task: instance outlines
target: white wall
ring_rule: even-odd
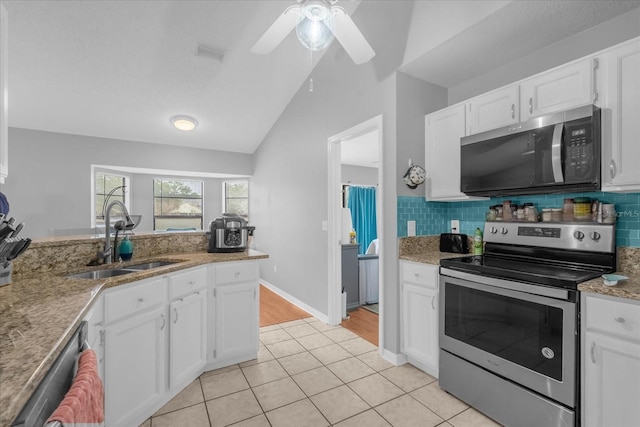
[[[574,35],[503,66],[499,67],[488,73],[479,76],[449,89],[448,100],[451,105],[549,69],[580,58],[635,37],[640,36],[640,7]]]
[[[349,165],[342,164],[341,169],[341,177],[344,184],[367,186],[376,186],[378,183],[378,168]]]
[[[49,229],[91,228],[91,164],[110,165],[198,172],[215,172],[227,174],[242,174],[251,175],[253,167],[253,155],[152,144],[11,128],[9,132],[9,153],[10,165],[9,176],[0,188],[10,201],[10,215],[26,223],[22,235],[34,238],[47,237]],[[206,208],[205,214],[210,220],[220,213],[218,204]],[[132,203],[133,211],[137,211],[140,206],[149,206],[148,201],[138,201],[135,195]],[[131,185],[135,191],[146,186],[144,182]],[[209,197],[219,198],[214,192]],[[144,214],[147,221],[151,214]]]
[[[396,171],[396,77],[394,71],[401,61],[412,4],[408,2],[394,2],[361,3],[353,17],[376,51],[376,56],[371,62],[356,66],[344,53],[337,43],[333,44],[313,72],[314,92],[309,92],[303,85],[255,154],[255,168],[252,180],[251,205],[256,220],[258,249],[269,253],[270,257],[261,263],[261,277],[325,315],[328,309],[328,260],[327,233],[321,229],[321,223],[328,218],[328,138],[380,114],[383,114],[383,188],[382,202],[384,219],[383,233],[389,244],[383,245],[384,257],[389,261],[383,270],[385,313],[384,338],[386,348],[399,353],[396,218],[396,187],[398,177]],[[381,32],[374,29],[396,25],[400,29]],[[385,13],[371,14],[371,8],[385,9]]]

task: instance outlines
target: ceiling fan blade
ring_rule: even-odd
[[[375,52],[345,10],[345,9],[339,6],[332,6],[331,9],[334,15],[335,28],[334,33],[335,37],[356,64],[361,64],[367,62],[375,56]]]
[[[251,49],[252,52],[258,54],[268,54],[272,52],[293,29],[296,25],[300,10],[300,6],[290,6],[285,10],[267,30],[254,45]]]

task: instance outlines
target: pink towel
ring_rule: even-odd
[[[102,425],[104,421],[103,390],[103,384],[98,374],[97,363],[97,357],[94,350],[89,349],[82,352],[79,358],[77,373],[69,390],[60,404],[48,420],[47,422],[59,421],[64,426],[72,426],[80,424],[84,426],[97,426]]]

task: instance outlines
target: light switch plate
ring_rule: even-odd
[[[408,221],[407,222],[407,230],[408,236],[416,236],[416,221],[414,220],[410,220]]]
[[[451,220],[451,232],[454,233],[459,233],[460,231],[460,224],[459,220]]]

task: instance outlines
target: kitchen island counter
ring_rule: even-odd
[[[175,263],[161,267],[106,279],[72,279],[60,273],[41,273],[31,276],[19,276],[10,284],[0,288],[0,426],[9,425],[22,408],[88,312],[99,294],[105,289],[184,269],[212,263],[262,259],[269,256],[253,249],[242,252],[228,253],[209,253],[203,252],[164,254],[158,256],[139,258],[126,263],[113,263],[113,269],[153,261],[170,261]],[[68,271],[67,274],[95,270],[94,267]]]

